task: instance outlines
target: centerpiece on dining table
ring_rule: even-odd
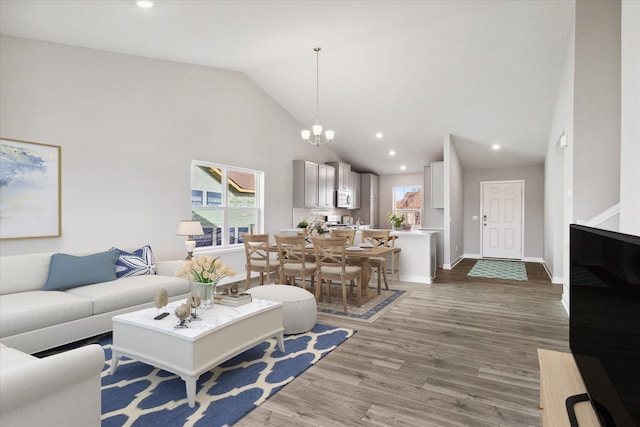
[[[193,287],[192,292],[200,297],[202,306],[209,307],[213,304],[213,298],[216,287],[222,278],[235,276],[235,271],[230,267],[221,261],[219,257],[203,256],[199,256],[185,263],[181,269],[176,274],[176,276],[185,278],[191,281]]]
[[[325,234],[329,234],[329,228],[326,222],[322,219],[318,218],[309,223],[306,229],[307,231],[307,236],[312,237],[324,237]]]

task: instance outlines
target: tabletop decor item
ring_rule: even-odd
[[[159,320],[167,316],[169,312],[166,312],[166,307],[168,303],[168,293],[166,289],[161,288],[155,293],[154,304],[158,310],[157,315],[154,319]],[[160,311],[163,307],[165,309],[163,313],[160,313]]]
[[[197,313],[197,309],[200,305],[201,304],[201,300],[200,296],[196,295],[191,295],[187,300],[187,305],[188,303],[191,307],[192,311],[191,312],[191,317],[190,321],[195,320],[200,320],[200,318]]]
[[[185,303],[179,306],[175,309],[175,314],[178,318],[179,319],[179,323],[174,327],[176,328],[187,328],[189,327],[185,323],[187,319],[190,315],[191,314],[190,305]]]
[[[388,221],[392,226],[394,230],[400,230],[401,226],[405,221],[405,217],[404,214],[389,213],[388,216]]]
[[[324,235],[329,233],[329,228],[324,220],[318,218],[314,220],[307,226],[308,236],[312,236],[316,237]]]
[[[200,297],[201,301],[201,306],[208,307],[213,304],[213,296],[217,285],[221,279],[228,276],[232,277],[236,274],[233,269],[221,261],[219,256],[215,258],[208,256],[199,256],[185,263],[182,268],[176,274],[176,276],[185,278],[189,280],[193,283],[194,288],[192,292]]]

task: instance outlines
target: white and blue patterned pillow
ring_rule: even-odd
[[[144,275],[156,275],[156,268],[154,256],[150,246],[147,245],[132,252],[128,252],[114,247],[109,249],[120,252],[115,265],[117,278]]]

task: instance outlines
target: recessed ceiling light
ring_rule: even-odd
[[[395,156],[396,155],[396,151],[392,150],[390,150],[388,154],[391,156]]]
[[[380,139],[383,138],[383,134],[380,132],[378,132],[375,134],[376,138]]]
[[[496,151],[500,149],[500,147],[501,149],[500,144],[493,144],[492,147],[492,149]]]
[[[406,166],[405,165],[401,165],[400,168],[402,170],[406,170]]]
[[[140,0],[136,2],[137,6],[141,8],[150,8],[154,5],[152,1],[148,0]]]

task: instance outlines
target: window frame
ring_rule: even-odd
[[[412,224],[413,227],[418,227],[422,226],[423,213],[424,203],[424,191],[423,185],[419,184],[399,184],[392,186],[392,213],[396,214],[416,213],[420,221],[416,224]],[[420,208],[400,209],[396,208],[396,188],[417,188],[420,195],[421,204],[420,202]],[[407,191],[403,192],[406,196]]]
[[[264,171],[251,169],[230,165],[199,160],[192,160],[189,168],[190,178],[190,217],[195,220],[194,209],[201,211],[222,211],[221,238],[221,245],[216,245],[214,240],[212,246],[200,246],[196,247],[194,254],[214,252],[222,252],[232,249],[238,249],[243,247],[243,243],[229,243],[230,235],[229,225],[230,221],[229,210],[246,210],[255,212],[256,222],[254,229],[254,233],[260,233],[264,226]],[[229,189],[228,173],[230,170],[253,174],[255,178],[255,207],[231,206],[228,205],[229,199],[228,193]],[[214,191],[203,188],[194,188],[194,170],[199,167],[218,168],[221,172],[221,186],[220,205],[210,205],[208,202],[208,195]],[[202,204],[198,205],[193,205],[193,191],[202,191]],[[217,238],[214,233],[213,239]]]

